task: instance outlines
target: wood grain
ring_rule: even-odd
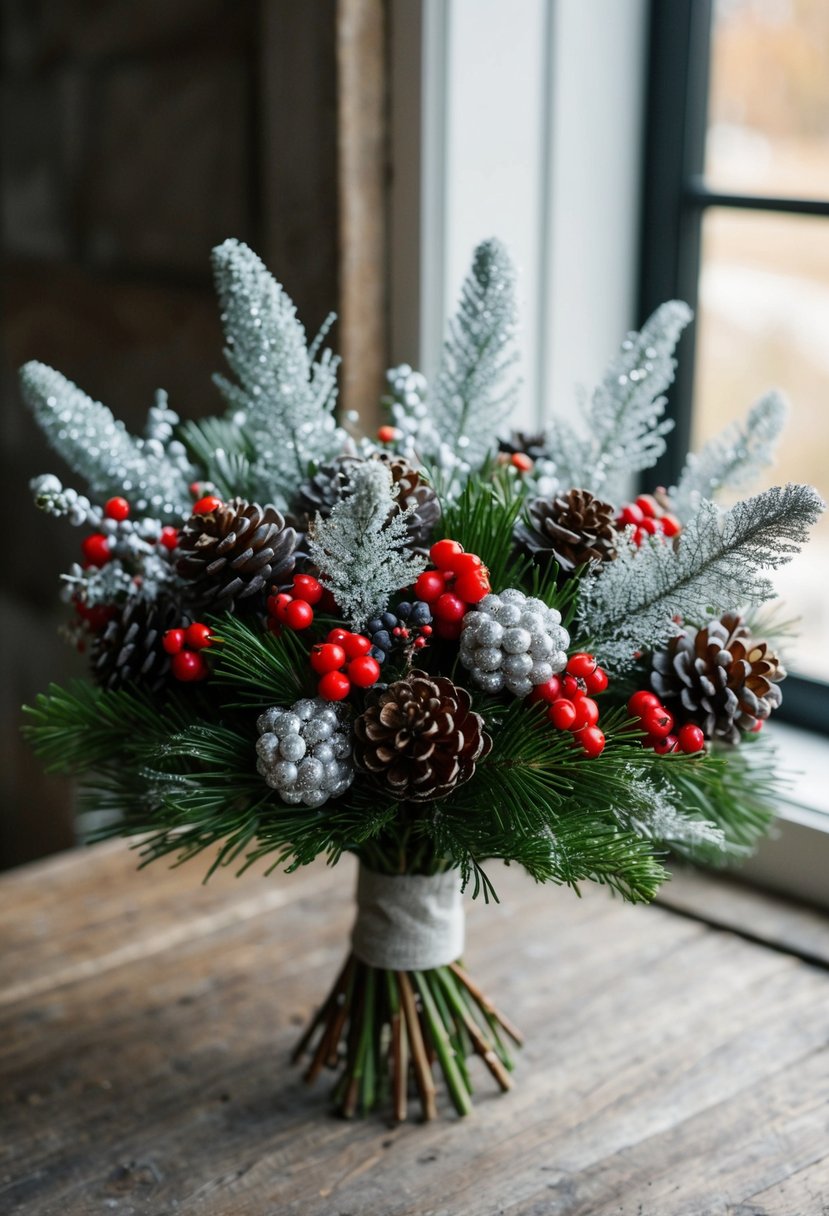
[[[495,873],[502,904],[470,906],[468,966],[528,1037],[511,1094],[497,1095],[481,1061],[472,1061],[481,1089],[473,1118],[460,1122],[441,1098],[441,1121],[389,1129],[380,1118],[346,1123],[326,1114],[326,1079],[308,1088],[287,1060],[300,1027],[342,964],[351,916],[353,866],[311,867],[291,876],[219,876],[203,887],[199,865],[135,872],[135,855],[116,843],[28,867],[0,878],[0,1212],[52,1216],[105,1212],[253,1216],[428,1216],[542,1216],[825,1216],[829,1202],[829,980],[826,970],[663,908],[633,909],[592,890],[580,901],[569,892],[536,888],[513,869]]]

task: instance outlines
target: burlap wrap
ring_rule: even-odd
[[[360,866],[357,887],[357,915],[352,934],[352,944],[355,955],[364,962],[379,968],[401,971],[426,970],[453,962],[462,955],[464,944],[464,914],[458,873],[452,870],[432,876],[409,875],[389,876],[374,873]]]

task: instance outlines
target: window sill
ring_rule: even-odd
[[[746,861],[735,873],[739,879],[821,908],[829,908],[829,742],[823,737],[795,727],[775,722],[767,728],[778,745],[779,764],[785,778],[786,790],[778,811],[778,820],[771,836],[761,844],[756,855]]]

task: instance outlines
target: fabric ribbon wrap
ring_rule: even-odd
[[[357,887],[357,915],[352,934],[353,953],[362,961],[377,968],[398,971],[428,970],[456,961],[463,953],[465,920],[458,872],[452,869],[432,876],[412,875],[387,876],[370,871],[360,865]]]

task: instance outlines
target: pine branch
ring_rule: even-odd
[[[347,436],[335,423],[337,359],[327,350],[317,357],[318,343],[310,353],[292,301],[256,255],[244,243],[229,239],[213,251],[213,266],[226,337],[225,356],[236,381],[214,378],[256,455],[253,465],[258,501],[273,501],[284,507],[306,476],[310,465],[332,458],[342,449]]]
[[[242,428],[231,419],[210,417],[199,421],[187,421],[180,429],[181,437],[191,454],[203,468],[207,480],[213,483],[220,494],[228,499],[237,496],[253,501],[259,501],[260,479],[254,473],[251,466],[256,453]]]
[[[135,514],[147,514],[166,520],[179,519],[190,511],[189,483],[196,474],[180,444],[163,442],[152,434],[147,438],[133,438],[105,405],[93,400],[57,371],[33,360],[22,367],[20,377],[23,396],[49,443],[74,472],[86,480],[91,496],[101,502],[112,496],[123,494],[128,498]],[[176,418],[172,412],[164,410],[169,417]],[[160,412],[156,406],[150,415]]]
[[[516,481],[513,469],[485,466],[480,473],[472,475],[457,498],[442,500],[442,513],[434,538],[449,537],[460,542],[467,552],[479,555],[490,572],[492,587],[520,586],[531,561],[515,558],[513,528],[523,506],[524,498],[523,486]]]
[[[273,705],[289,705],[303,695],[311,695],[311,688],[303,686],[302,675],[310,672],[307,651],[294,632],[286,631],[279,637],[251,626],[241,618],[227,614],[210,622],[215,631],[214,646],[211,650],[214,660],[212,679],[217,686],[227,690],[229,708],[249,707],[260,710]]]
[[[693,515],[703,499],[712,499],[722,489],[739,488],[754,479],[762,469],[773,462],[776,445],[785,423],[788,411],[785,401],[778,392],[769,392],[750,409],[744,425],[734,421],[712,440],[697,454],[690,453],[677,485],[670,490],[672,508],[682,521]]]
[[[771,489],[739,503],[723,514],[711,503],[705,501],[672,547],[657,539],[638,549],[623,549],[615,562],[606,563],[597,577],[583,582],[578,617],[581,630],[606,666],[619,670],[631,665],[637,652],[657,648],[676,632],[675,616],[692,621],[718,616],[736,606],[759,604],[773,596],[773,586],[761,571],[781,567],[798,552],[825,504],[810,486],[791,484]]]
[[[321,581],[330,590],[343,614],[357,629],[372,616],[384,610],[394,592],[413,583],[425,566],[424,558],[406,552],[407,536],[406,524],[412,510],[400,511],[393,496],[391,472],[382,462],[368,461],[354,468],[350,492],[335,505],[329,517],[323,520],[318,516],[309,533],[308,544],[309,553],[321,571]]]
[[[519,384],[511,375],[517,361],[514,339],[516,330],[515,277],[513,267],[504,247],[494,238],[478,244],[474,253],[472,267],[463,284],[458,311],[449,323],[441,364],[430,404],[430,422],[442,440],[473,467],[481,463],[493,446],[494,439],[515,404]]]
[[[600,497],[614,502],[623,491],[630,474],[652,466],[665,450],[664,436],[672,427],[672,421],[662,420],[666,399],[662,395],[672,382],[676,364],[673,354],[681,332],[691,319],[691,311],[683,302],[673,301],[662,305],[649,319],[640,333],[632,332],[625,339],[618,357],[611,363],[586,412],[586,437],[581,437],[566,418],[552,419],[548,429],[548,449],[556,464],[556,475],[562,488],[587,488]]]

